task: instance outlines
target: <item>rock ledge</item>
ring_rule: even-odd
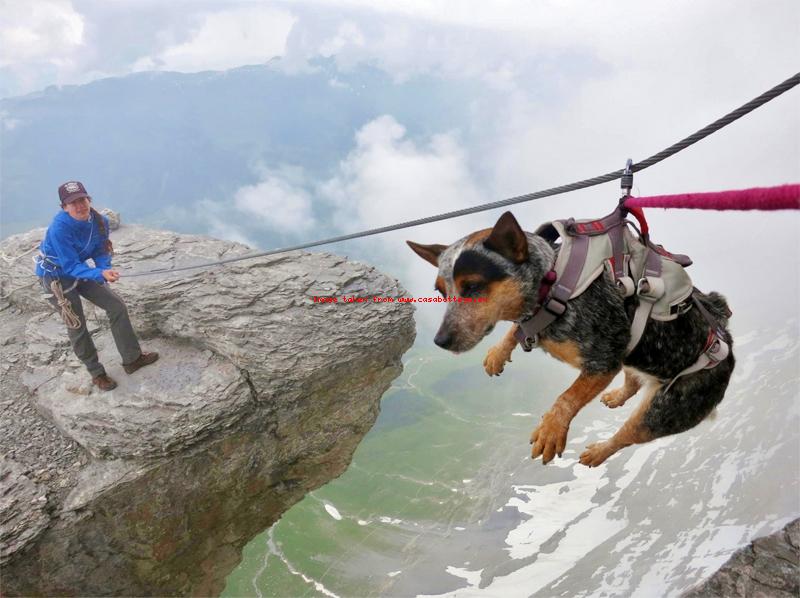
[[[90,385],[88,375],[70,350],[62,322],[42,300],[29,259],[44,230],[14,236],[0,242],[0,450],[0,555],[4,595],[135,595],[218,594],[226,576],[239,561],[242,546],[308,492],[344,472],[359,441],[374,423],[382,395],[402,369],[400,358],[414,340],[413,307],[402,303],[316,304],[313,295],[403,296],[400,284],[371,267],[331,254],[294,253],[172,275],[124,278],[125,272],[194,264],[248,253],[244,245],[126,225],[114,233],[115,263],[124,276],[114,288],[125,300],[144,347],[161,352],[160,361],[128,377],[123,371],[102,310],[86,309],[89,324],[106,370],[120,386],[105,394]]]
[[[776,533],[754,540],[750,545],[740,549],[713,575],[706,581],[684,594],[684,598],[708,598],[715,597],[726,598],[751,596],[756,597],[760,596],[772,598],[795,598],[800,595],[800,519],[796,519]]]

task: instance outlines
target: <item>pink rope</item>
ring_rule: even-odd
[[[631,197],[624,202],[628,208],[639,207],[683,208],[717,210],[784,210],[789,209],[796,210],[800,209],[800,184],[788,184],[774,187],[761,187],[742,190],[655,196],[651,197]]]

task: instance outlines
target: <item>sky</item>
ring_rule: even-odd
[[[317,57],[333,58],[342,72],[364,63],[387,71],[397,82],[424,76],[477,83],[486,93],[464,98],[470,116],[454,128],[445,128],[423,139],[408,136],[408,124],[387,113],[353,131],[353,143],[331,178],[312,180],[292,166],[260,172],[258,184],[245,183],[223,209],[222,198],[205,198],[197,206],[207,215],[210,233],[248,242],[247,232],[236,228],[230,209],[269,230],[292,228],[299,242],[315,238],[321,224],[313,219],[315,201],[337,206],[336,228],[345,233],[527,193],[622,168],[626,158],[642,160],[800,71],[800,4],[794,0],[741,1],[711,0],[656,0],[645,2],[571,2],[555,0],[439,1],[412,0],[371,2],[365,0],[280,2],[104,0],[0,0],[0,95],[6,97],[34,92],[50,85],[82,84],[100,78],[153,70],[192,72],[227,69],[276,59],[288,74],[308,71]],[[764,186],[800,181],[800,90],[796,89],[694,147],[636,176],[634,194],[645,195]],[[737,280],[742,301],[758,302],[760,292],[742,282],[742,271],[783,279],[777,300],[787,313],[797,312],[800,225],[795,214],[719,214],[652,211],[651,223],[656,239],[673,251],[691,254],[704,286],[721,289]],[[414,294],[430,294],[434,272],[404,248],[403,240],[449,243],[475,229],[489,227],[500,214],[496,211],[365,240]],[[602,216],[614,206],[619,188],[614,184],[513,208],[515,214],[528,231],[552,218]],[[795,265],[789,273],[745,249],[755,244]]]

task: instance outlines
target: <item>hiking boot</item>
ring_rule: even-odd
[[[159,356],[158,352],[142,352],[136,360],[128,364],[123,364],[123,368],[127,374],[131,374],[143,367],[151,364],[158,360]]]
[[[108,391],[112,390],[117,387],[117,383],[106,374],[105,373],[98,376],[92,378],[92,383],[103,391]]]

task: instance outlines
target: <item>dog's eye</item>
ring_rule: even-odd
[[[467,282],[462,286],[461,295],[465,297],[470,297],[479,295],[485,288],[485,286],[483,283],[473,282]]]

